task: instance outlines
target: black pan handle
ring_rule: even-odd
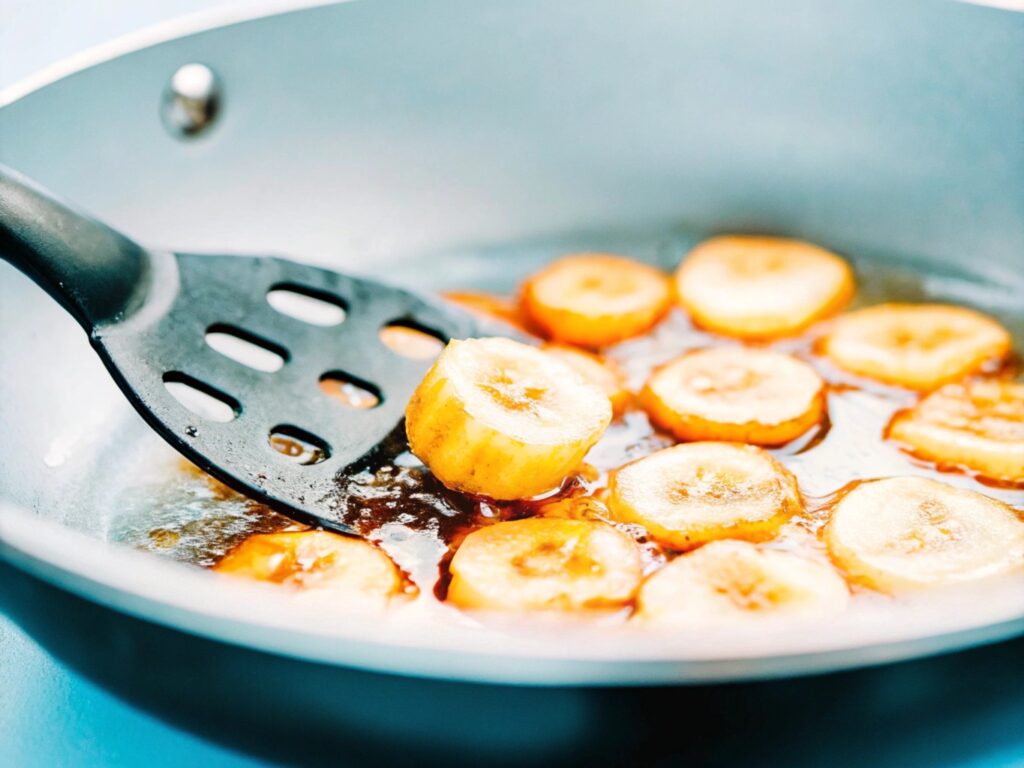
[[[88,332],[101,325],[119,320],[131,313],[144,299],[150,279],[150,257],[144,249],[123,235],[63,203],[45,189],[0,163],[0,256],[30,277],[71,313]]]

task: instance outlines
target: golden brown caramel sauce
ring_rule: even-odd
[[[412,359],[429,360],[439,356],[445,345],[439,338],[418,329],[401,325],[389,325],[380,330],[378,336],[382,343],[390,349],[400,355]]]
[[[270,445],[273,449],[303,465],[315,464],[327,458],[323,449],[288,436],[280,434],[271,434],[268,440]]]
[[[273,435],[269,440],[271,447],[289,458],[297,458],[303,455],[303,448],[297,441],[278,435]]]
[[[653,429],[645,413],[630,404],[591,451],[579,473],[544,498],[520,502],[496,502],[446,490],[409,450],[402,435],[392,436],[358,470],[338,479],[338,488],[325,509],[367,539],[380,545],[420,589],[420,599],[444,599],[448,583],[447,564],[461,541],[472,530],[504,520],[540,515],[609,520],[603,504],[610,470],[676,443],[672,438]],[[929,476],[991,495],[1019,508],[1024,507],[1024,488],[982,486],[976,477],[913,459],[883,437],[892,414],[915,403],[915,393],[860,379],[834,367],[816,351],[816,342],[827,325],[826,321],[800,336],[758,345],[793,354],[813,366],[828,383],[828,415],[822,424],[789,444],[769,451],[797,476],[804,497],[805,513],[793,517],[766,546],[827,558],[819,534],[833,505],[859,483],[875,478],[909,474]],[[196,515],[121,537],[139,546],[207,567],[252,533],[302,529],[298,524],[240,496],[191,469],[183,468],[173,484],[179,501],[197,509]],[[696,329],[681,311],[674,311],[646,335],[605,350],[606,357],[621,369],[631,390],[637,391],[654,368],[689,350],[738,342]],[[857,304],[870,304],[892,299],[916,301],[932,298],[914,279],[895,272],[895,277],[864,279]],[[447,294],[462,305],[500,319],[521,331],[525,326],[514,299],[477,293]],[[639,542],[648,574],[676,554],[651,541],[640,526],[612,523]],[[1004,363],[986,370],[986,375],[1018,376],[1017,363]],[[1024,322],[1011,327],[1020,337]]]
[[[117,496],[118,515],[112,523],[108,535],[117,540],[182,561],[206,567],[214,565],[220,558],[252,534],[305,530],[307,526],[274,512],[265,506],[242,496],[200,470],[184,459],[175,459],[173,482],[156,485],[145,484],[128,489]]]
[[[380,403],[380,399],[376,394],[353,383],[339,379],[327,377],[320,380],[319,385],[321,391],[327,395],[339,401],[345,406],[358,409],[367,409],[375,407]]]
[[[160,549],[169,549],[174,547],[180,542],[182,533],[180,531],[158,528],[149,532],[149,537],[152,542],[154,547]]]

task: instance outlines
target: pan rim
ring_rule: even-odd
[[[61,59],[0,89],[0,109],[16,102],[22,98],[79,72],[129,54],[186,36],[273,16],[297,12],[323,6],[347,4],[358,0],[260,0],[249,6],[227,6],[210,8],[165,20],[119,36]],[[1003,12],[1024,13],[1024,0],[955,0],[961,3],[991,8]]]
[[[1017,585],[1009,584],[1004,601],[960,600],[960,606],[972,605],[977,615],[970,621],[938,599],[931,614],[959,617],[940,630],[918,623],[880,622],[873,629],[882,631],[867,643],[835,632],[826,644],[814,633],[788,633],[772,638],[774,649],[760,648],[734,633],[730,650],[723,654],[722,636],[711,636],[684,652],[664,634],[603,633],[590,628],[585,644],[574,644],[561,627],[558,635],[532,628],[527,636],[486,627],[443,626],[381,620],[351,622],[353,615],[340,612],[333,622],[320,623],[324,615],[290,601],[270,587],[239,582],[92,537],[5,502],[0,502],[0,558],[31,576],[105,608],[175,630],[235,646],[309,662],[386,674],[485,684],[573,687],[699,684],[762,680],[825,673],[921,658],[1024,636],[1024,596]]]
[[[0,89],[0,108],[11,105],[22,98],[79,72],[135,52],[177,39],[219,28],[323,6],[354,2],[354,0],[258,0],[250,5],[213,7],[171,18],[116,37],[73,54],[48,65]],[[999,2],[999,0],[980,0],[984,2]]]

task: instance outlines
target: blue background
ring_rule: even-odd
[[[146,766],[150,768],[191,765],[230,768],[254,768],[268,764],[211,744],[179,730],[128,705],[70,671],[54,660],[0,613],[0,764],[14,768],[96,768],[100,766]]]

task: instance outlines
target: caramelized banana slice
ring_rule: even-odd
[[[849,601],[849,591],[844,580],[829,566],[783,551],[767,549],[743,541],[723,540],[710,543],[688,554],[679,557],[647,579],[639,591],[636,618],[643,621],[669,625],[697,625],[730,623],[771,618],[807,618],[828,616],[843,612]]]
[[[762,445],[780,445],[796,438],[821,421],[825,410],[825,386],[820,377],[811,367],[786,354],[740,348],[716,348],[689,353],[659,369],[651,376],[640,395],[640,402],[654,423],[683,441],[710,440],[741,442]]]
[[[465,609],[506,611],[612,609],[620,608],[631,600],[642,578],[641,554],[635,542],[609,525],[592,521],[548,518],[534,518],[500,523],[477,530],[466,536],[450,564],[451,580],[447,596],[450,601]]]
[[[527,280],[523,285],[522,305],[528,316],[551,339],[590,348],[599,348],[641,334],[655,324],[667,311],[671,302],[670,282],[666,276],[653,267],[609,254],[585,253],[563,257]]]
[[[544,346],[543,350],[568,364],[578,372],[583,378],[596,386],[606,393],[612,405],[613,415],[621,414],[630,401],[630,392],[626,389],[622,375],[612,362],[585,351],[562,345],[549,344]]]
[[[500,295],[480,292],[465,292],[458,291],[442,293],[443,298],[456,304],[477,315],[501,321],[524,333],[533,334],[534,330],[530,326],[518,302],[512,298]]]
[[[386,602],[388,598],[402,591],[403,581],[399,570],[385,553],[365,541],[325,531],[308,531],[252,535],[218,562],[213,570],[225,574],[280,584],[302,590],[325,591],[348,603]]]
[[[983,578],[1008,572],[1024,566],[1024,523],[1010,507],[989,497],[925,478],[901,477],[868,482],[860,485],[837,501],[825,530],[825,539],[835,563],[853,578],[881,591],[895,591],[928,587]]]
[[[837,255],[814,245],[797,240],[746,236],[719,236],[701,243],[689,253],[676,272],[675,281],[678,300],[700,327],[723,334],[750,339],[768,339],[797,333],[818,319],[838,311],[848,302],[854,291],[853,275],[847,263]]]
[[[588,450],[597,442],[611,420],[611,406],[605,393],[582,378],[573,368],[543,351],[505,338],[489,338],[450,342],[416,390],[406,409],[406,428],[411,449],[447,487],[502,500],[528,498],[553,489],[578,468]]]
[[[623,467],[611,475],[607,505],[615,520],[643,525],[656,541],[677,549],[687,549],[714,539],[741,538],[755,541],[770,538],[788,517],[802,509],[802,503],[795,478],[766,452],[758,448],[728,443],[696,442],[664,449]]]
[[[966,468],[990,479],[1015,483],[1024,482],[1024,384],[1002,381],[976,381],[963,384],[950,384],[927,396],[913,408],[897,414],[889,426],[888,437],[905,445],[915,456],[944,465]]]
[[[919,390],[931,389],[956,380],[980,369],[987,363],[1005,358],[1010,351],[1012,342],[1009,333],[993,319],[967,308],[943,305],[882,304],[852,312],[838,319],[833,329],[823,340],[823,350],[836,365],[850,372],[886,383]]]

